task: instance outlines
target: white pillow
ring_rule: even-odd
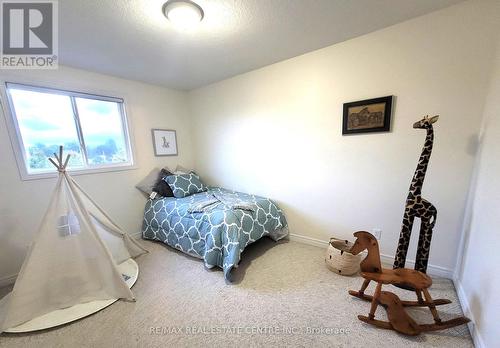
[[[173,174],[179,175],[184,174],[189,174],[195,171],[187,169],[179,165],[177,165],[175,172]]]

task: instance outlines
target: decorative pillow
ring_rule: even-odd
[[[206,191],[207,187],[202,183],[199,177],[196,173],[193,172],[189,174],[170,175],[163,179],[169,185],[173,192],[174,197],[178,198],[182,198],[197,193]]]
[[[155,168],[142,180],[135,186],[138,189],[148,197],[149,197],[153,190],[153,188],[157,182],[160,171],[158,168]]]
[[[153,191],[164,197],[174,197],[173,191],[170,187],[163,179],[168,176],[173,175],[167,168],[162,168],[158,176],[157,181],[152,190]]]

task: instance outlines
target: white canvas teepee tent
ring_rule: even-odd
[[[116,225],[102,209],[82,189],[65,171],[70,156],[63,162],[62,146],[55,161],[50,159],[59,171],[58,181],[47,211],[33,241],[11,293],[0,300],[0,333],[51,312],[93,301],[120,299],[134,300],[134,296],[117,267],[123,261],[147,252]]]

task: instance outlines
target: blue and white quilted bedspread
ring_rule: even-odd
[[[220,188],[210,188],[205,192],[199,193],[183,198],[176,198],[172,197],[148,200],[145,210],[142,233],[144,239],[161,241],[187,254],[203,259],[206,266],[210,268],[217,266],[223,268],[225,279],[230,280],[230,272],[233,267],[237,267],[241,254],[246,246],[256,241],[264,236],[268,236],[277,241],[288,234],[287,221],[280,208],[269,199],[253,195],[241,193]]]

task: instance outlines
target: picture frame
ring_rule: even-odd
[[[155,156],[177,156],[178,152],[176,132],[175,130],[163,129],[152,129],[152,135],[154,152]]]
[[[346,103],[343,104],[343,120],[342,135],[377,132],[390,132],[392,110],[393,96],[382,97]]]

